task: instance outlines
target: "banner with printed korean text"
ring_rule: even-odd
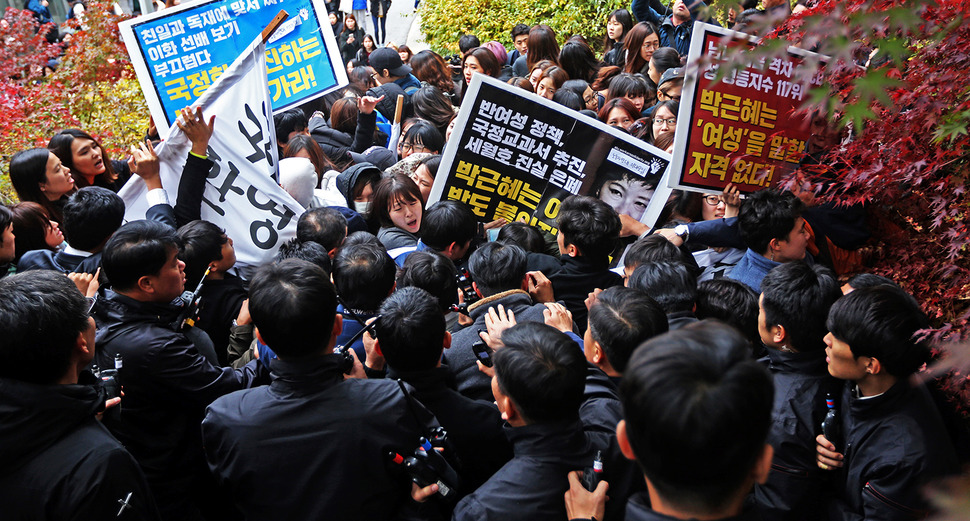
[[[822,84],[822,72],[806,56],[821,57],[793,47],[788,47],[787,56],[745,64],[739,69],[734,67],[718,81],[718,68],[729,68],[724,57],[726,43],[753,47],[754,37],[706,24],[695,22],[688,59],[688,69],[683,88],[669,181],[672,188],[717,193],[731,182],[744,194],[775,185],[798,166],[810,137],[809,117],[801,108],[810,87]],[[798,70],[802,67],[814,67],[811,71]]]
[[[669,163],[669,154],[614,128],[546,99],[481,74],[475,74],[462,103],[453,133],[446,146],[429,200],[430,204],[442,199],[461,201],[469,205],[481,221],[503,218],[510,222],[520,220],[556,235],[558,230],[556,222],[561,202],[573,194],[598,196],[618,211],[653,226],[671,192],[663,179]]]
[[[349,83],[322,0],[197,0],[123,22],[119,26],[138,78],[157,127],[163,135],[175,120],[180,109],[194,103],[206,90],[266,27],[282,9],[291,15],[267,41],[267,76],[274,112],[289,109],[328,93]]]
[[[208,156],[215,163],[209,172],[201,207],[201,217],[225,229],[226,233],[234,242],[238,266],[244,274],[272,258],[281,244],[295,236],[296,221],[304,209],[275,182],[278,164],[275,130],[270,111],[270,94],[266,82],[265,46],[257,39],[198,101],[206,117],[216,115],[213,135],[209,141]],[[174,124],[168,138],[155,149],[159,156],[162,182],[172,204],[176,202],[179,180],[192,143]],[[143,219],[148,208],[145,183],[134,175],[118,194],[126,201],[126,220]]]

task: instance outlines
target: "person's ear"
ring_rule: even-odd
[[[450,332],[446,331],[445,332],[443,342],[443,349],[448,349],[451,347],[452,343],[452,336]]]
[[[622,454],[628,459],[632,461],[636,461],[636,457],[628,438],[625,420],[621,420],[617,425],[616,430],[616,434],[618,445]]]
[[[210,273],[216,273],[218,270],[218,265],[217,261],[212,261],[214,262],[210,262],[209,267],[208,265]]]
[[[151,276],[146,275],[139,278],[136,284],[137,289],[143,292],[148,293],[154,293],[153,280]]]
[[[89,344],[85,335],[85,331],[80,331],[77,336],[75,347],[75,351],[80,355],[82,359],[91,359],[94,354],[94,343]],[[88,327],[95,327],[91,326]]]
[[[773,343],[777,345],[783,345],[787,338],[787,333],[783,325],[777,324],[779,325],[772,325],[769,329],[769,333],[771,336]]]
[[[258,327],[254,327],[254,333],[257,340],[261,343],[265,345],[268,345],[262,338]]]
[[[378,355],[383,357],[383,354],[380,346],[380,342],[379,339],[375,339],[374,344],[374,348],[375,350]]]
[[[595,364],[599,364],[604,357],[604,353],[601,346],[599,342],[593,340],[592,348],[593,352],[593,358],[592,362]]]
[[[576,257],[580,255],[580,250],[573,244],[571,244],[566,247],[566,254],[571,257]]]
[[[336,313],[333,324],[330,340],[329,341],[331,350],[336,344],[336,340],[342,332],[343,328],[343,317],[341,313]]]
[[[876,375],[881,374],[884,370],[882,369],[881,362],[876,358],[871,357],[867,357],[868,361],[866,365],[866,372],[869,374]]]
[[[472,286],[475,292],[479,297],[480,298],[484,298],[484,296],[480,290],[479,289],[476,282],[472,281]],[[460,288],[459,291],[461,291]]]
[[[754,468],[752,469],[754,482],[760,484],[765,484],[769,476],[771,469],[771,465],[773,458],[774,449],[771,445],[766,443],[763,448],[762,452],[758,459],[756,460]]]

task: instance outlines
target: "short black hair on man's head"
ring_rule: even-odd
[[[328,252],[340,246],[347,236],[347,229],[348,225],[346,217],[335,208],[323,207],[308,210],[298,219],[296,237],[303,242],[311,241],[322,245]]]
[[[578,418],[579,408],[582,402],[585,383],[586,361],[577,344],[567,336],[554,328],[545,324],[534,322],[522,322],[504,331],[502,335],[503,348],[496,351],[493,358],[496,377],[500,391],[510,398],[528,424],[555,422]]]
[[[713,321],[702,321],[652,339],[636,350],[619,385],[628,440],[644,473],[665,501],[676,506],[690,506],[692,511],[716,512],[740,494],[763,451],[770,424],[774,390],[772,380],[765,368],[751,358],[747,341],[731,327]]]
[[[638,239],[632,244],[628,248],[624,256],[624,266],[634,268],[646,263],[663,261],[681,263],[685,263],[685,257],[682,251],[663,236],[658,234],[652,234],[645,237]]]
[[[429,250],[413,252],[406,257],[403,267],[399,270],[396,279],[398,291],[406,287],[418,287],[428,292],[436,299],[440,312],[447,312],[457,301],[457,293],[458,289],[457,278],[457,269],[451,260],[438,253]]]
[[[469,34],[465,34],[460,37],[458,42],[460,53],[463,55],[473,48],[480,47],[481,45],[479,38],[475,35]]]
[[[343,304],[353,309],[368,312],[376,311],[394,287],[396,270],[396,265],[382,246],[367,244],[356,244],[341,248],[333,260],[333,280]]]
[[[523,248],[526,252],[537,253],[544,253],[545,249],[545,242],[541,233],[535,228],[523,222],[513,222],[501,227],[497,237],[497,241],[509,244],[514,244]]]
[[[619,236],[621,225],[619,217],[615,210],[606,203],[596,198],[587,196],[570,196],[563,201],[558,217],[559,233],[563,234],[563,238],[565,246],[574,245],[578,248],[581,255],[591,260],[605,262],[613,249]]]
[[[804,203],[789,191],[780,191],[776,189],[766,189],[752,193],[742,202],[738,218],[739,230],[742,239],[747,247],[760,254],[767,252],[771,239],[786,240],[805,208]]]
[[[297,259],[288,259],[278,263],[267,263],[259,269],[251,282],[249,307],[253,322],[263,340],[282,358],[297,358],[320,353],[326,346],[331,336],[337,304],[335,291],[328,275],[323,269],[309,262]]]
[[[890,374],[899,378],[905,378],[917,371],[929,358],[930,350],[927,340],[917,340],[917,332],[930,327],[929,321],[913,297],[897,286],[882,285],[855,290],[832,304],[827,321],[827,327],[835,338],[848,344],[854,357],[865,356],[878,359],[884,369]]]
[[[517,245],[494,242],[489,242],[479,247],[469,258],[468,269],[481,294],[486,297],[510,290],[521,289],[523,280],[527,272],[527,259],[526,252]]]
[[[328,251],[320,244],[312,241],[304,242],[295,237],[280,246],[274,259],[274,261],[278,263],[290,258],[304,260],[320,267],[329,274],[332,272],[332,263]]]
[[[0,365],[0,377],[43,385],[54,384],[64,377],[70,366],[71,359],[79,334],[90,327],[87,302],[71,280],[61,273],[47,270],[37,270],[26,273],[9,276],[0,281],[0,332],[0,354],[5,362]]]
[[[432,205],[424,212],[421,226],[421,241],[430,248],[439,251],[446,249],[451,243],[455,243],[459,246],[465,246],[474,238],[477,232],[477,219],[475,215],[465,204],[458,201],[445,200],[437,202]]]
[[[172,251],[177,251],[180,241],[175,229],[158,221],[144,220],[136,220],[123,225],[106,243],[102,256],[102,270],[114,289],[122,291],[133,289],[141,277],[157,275],[167,262]]]
[[[825,350],[825,345],[823,339],[827,333],[826,320],[830,307],[842,294],[834,273],[829,269],[820,265],[809,265],[805,262],[795,261],[776,266],[765,277],[761,284],[762,302],[767,327],[779,325],[785,328],[786,340],[791,348],[803,352]]]
[[[362,244],[367,244],[379,246],[383,248],[383,245],[375,235],[366,231],[357,231],[348,235],[341,248]]]
[[[516,37],[524,35],[528,35],[530,28],[531,27],[524,24],[519,23],[514,26],[511,31],[511,37],[514,42]]]
[[[380,317],[375,325],[381,351],[388,365],[396,371],[415,371],[435,368],[441,357],[446,329],[445,319],[433,296],[422,289],[415,287],[406,287],[398,290],[386,299],[379,309]]]
[[[642,264],[636,268],[630,277],[628,286],[644,292],[655,300],[668,313],[691,311],[696,300],[697,288],[696,280],[683,262],[651,262]]]
[[[289,134],[295,131],[302,131],[308,129],[308,120],[305,113],[300,108],[295,108],[283,112],[274,114],[274,123],[276,131],[277,140],[281,146],[287,143]]]
[[[180,240],[179,251],[179,257],[185,264],[186,285],[193,288],[198,285],[210,263],[222,259],[222,246],[226,244],[229,239],[226,235],[224,230],[209,221],[201,220],[195,220],[184,225],[178,229],[177,234]]]
[[[60,226],[69,245],[79,250],[86,251],[92,251],[119,229],[124,219],[125,205],[122,199],[113,191],[100,187],[88,186],[79,190],[68,199],[63,208],[63,221]]]
[[[722,277],[701,282],[698,286],[697,293],[695,315],[701,320],[710,318],[719,320],[734,327],[750,341],[753,346],[761,346],[761,339],[758,329],[759,295],[747,285],[739,281]]]
[[[886,285],[899,287],[897,283],[890,278],[874,274],[866,273],[861,273],[853,276],[848,279],[847,284],[854,289],[860,289],[882,285]]]
[[[668,321],[663,308],[645,293],[627,287],[617,286],[605,290],[597,296],[595,304],[589,309],[588,328],[593,339],[601,345],[611,366],[618,372],[623,373],[635,349],[644,342],[660,334],[666,333],[669,329]]]

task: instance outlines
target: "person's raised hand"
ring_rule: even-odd
[[[567,332],[572,331],[573,323],[571,312],[563,305],[555,302],[547,302],[545,305],[547,309],[543,310],[544,323],[551,326],[562,332]]]
[[[365,364],[369,369],[380,371],[384,369],[385,364],[385,360],[377,345],[377,340],[372,334],[371,328],[367,330],[362,336],[362,340],[366,355],[366,360]],[[368,326],[377,320],[377,316],[366,321],[365,326]]]
[[[593,492],[589,492],[580,481],[581,473],[577,471],[571,471],[567,476],[570,486],[564,497],[568,519],[603,519],[605,512],[605,507],[609,485],[607,481],[600,481]]]
[[[654,233],[664,236],[665,238],[675,246],[679,247],[685,243],[682,237],[676,234],[672,228],[662,228],[655,231]]]
[[[201,107],[197,107],[194,114],[190,107],[181,109],[181,116],[176,122],[179,128],[189,139],[192,143],[192,147],[191,151],[195,154],[202,156],[207,156],[208,142],[213,134],[215,115],[210,117],[208,123],[206,123]]]
[[[510,310],[506,310],[501,303],[496,307],[490,307],[485,316],[485,323],[488,331],[480,333],[480,337],[485,341],[488,346],[494,350],[505,346],[501,341],[501,336],[504,331],[510,327],[516,324],[514,313]]]
[[[376,107],[385,97],[384,94],[378,98],[371,96],[364,95],[358,98],[358,108],[360,112],[366,114],[372,114]]]
[[[100,266],[95,274],[85,273],[80,273],[76,272],[67,274],[68,278],[72,281],[81,293],[86,297],[92,297],[97,294],[99,287],[98,279],[100,272]]]
[[[236,318],[236,325],[248,325],[252,323],[252,319],[249,310],[249,300],[248,298],[243,301],[240,310]]]
[[[835,446],[821,434],[816,437],[816,459],[818,467],[824,470],[832,470],[842,467],[844,456],[837,451]]]
[[[724,218],[738,217],[741,199],[741,195],[739,190],[733,183],[729,183],[724,189],[720,197],[725,203],[725,209]]]
[[[625,214],[619,214],[619,216],[621,223],[620,237],[639,236],[649,230],[649,227],[645,224],[630,216]]]
[[[546,303],[555,301],[553,288],[550,280],[540,271],[531,271],[526,274],[528,285],[528,292],[535,302],[540,303]]]
[[[145,142],[139,143],[139,146],[132,145],[130,150],[132,155],[129,161],[129,167],[134,173],[143,179],[149,190],[158,188],[162,188],[160,173],[159,158],[151,146],[150,141],[146,140]]]

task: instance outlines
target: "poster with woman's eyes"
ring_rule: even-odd
[[[670,160],[669,154],[616,128],[519,88],[513,87],[481,74],[476,73],[462,103],[454,131],[445,149],[428,204],[444,199],[461,201],[468,204],[481,221],[488,222],[498,219],[526,222],[554,235],[558,232],[557,218],[561,202],[571,195],[594,195],[618,211],[653,227],[671,193],[665,176]]]

